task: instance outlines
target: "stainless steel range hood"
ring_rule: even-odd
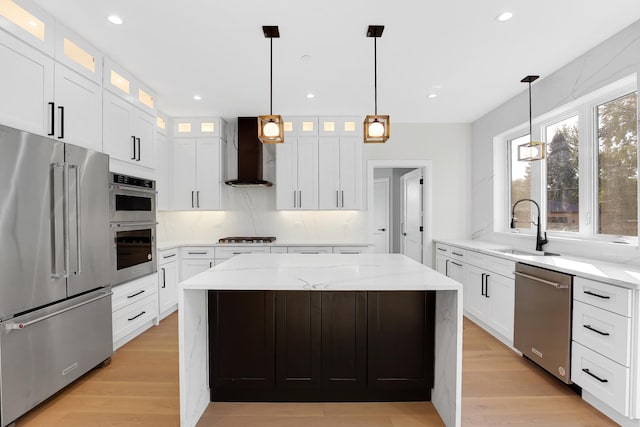
[[[257,117],[238,117],[238,179],[225,181],[225,184],[236,187],[268,187],[274,185],[271,183],[262,179],[262,145],[257,136],[258,130]]]

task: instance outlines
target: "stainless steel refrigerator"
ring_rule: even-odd
[[[0,422],[5,426],[96,366],[109,359],[112,354],[111,285],[112,258],[109,239],[108,155],[6,127],[0,125]]]

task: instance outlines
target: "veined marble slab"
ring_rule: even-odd
[[[327,254],[315,255],[293,254],[242,254],[182,282],[179,288],[179,357],[181,426],[195,426],[209,403],[210,395],[208,376],[207,290],[261,290],[396,291],[436,291],[435,333],[435,378],[432,393],[432,402],[447,427],[457,427],[461,426],[462,322],[462,285],[401,254],[367,254],[355,255]]]

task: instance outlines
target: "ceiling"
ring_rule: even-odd
[[[229,118],[269,113],[269,40],[262,35],[262,25],[279,25],[280,38],[273,41],[273,106],[275,115],[359,115],[374,114],[373,39],[365,37],[368,24],[385,25],[384,35],[378,41],[378,113],[391,115],[392,122],[472,122],[527,88],[519,81],[528,74],[538,74],[543,78],[640,18],[640,1],[636,0],[394,0],[325,0],[316,2],[289,0],[178,1],[174,0],[135,1],[127,0],[35,0],[39,5],[85,38],[157,92],[159,109],[170,116],[214,115]],[[504,10],[511,10],[515,15],[508,22],[498,22],[495,17]],[[117,13],[124,21],[123,25],[112,25],[105,17]],[[310,91],[316,95],[312,100],[305,97]],[[197,94],[203,98],[199,102],[192,98]]]

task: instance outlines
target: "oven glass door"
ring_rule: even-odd
[[[118,271],[138,265],[148,263],[153,261],[153,250],[154,244],[153,239],[152,228],[141,227],[140,229],[130,230],[115,230],[116,254],[116,269]]]
[[[111,222],[142,221],[155,221],[155,192],[145,190],[139,191],[135,191],[119,188],[111,190]]]

